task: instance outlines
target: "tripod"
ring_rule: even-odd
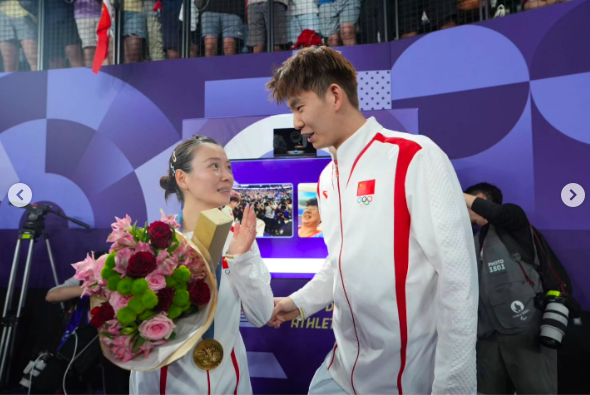
[[[6,295],[4,308],[1,322],[3,327],[0,345],[0,384],[7,384],[10,370],[9,361],[11,360],[15,336],[17,330],[23,307],[25,303],[32,261],[33,248],[34,244],[40,236],[44,237],[56,287],[59,283],[47,230],[45,228],[45,216],[50,213],[73,222],[88,229],[90,226],[82,222],[69,217],[52,210],[51,206],[47,205],[30,204],[22,208],[27,209],[26,220],[23,227],[19,232]],[[11,311],[12,301],[18,268],[21,242],[29,240],[28,251],[25,266],[20,296],[16,311]],[[61,303],[62,311],[64,308],[63,302]]]

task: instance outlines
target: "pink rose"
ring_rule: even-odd
[[[162,289],[166,287],[166,283],[165,276],[154,271],[146,276],[145,279],[148,283],[149,288],[154,292]]]
[[[113,292],[110,297],[109,302],[113,308],[116,315],[120,309],[127,306],[129,301],[132,297],[132,295],[124,296],[123,296],[117,292]]]
[[[191,280],[197,280],[204,279],[207,275],[205,263],[202,259],[199,254],[198,254],[193,251],[193,253],[185,262],[185,266],[190,270],[191,274]]]
[[[178,261],[176,256],[168,254],[167,250],[161,250],[158,255],[156,261],[157,264],[156,273],[165,275],[166,276],[171,276],[173,272],[178,266]]]
[[[128,248],[124,248],[117,251],[115,257],[115,267],[112,269],[116,272],[123,275],[126,273],[127,268],[130,257],[134,254],[133,250]]]
[[[164,339],[168,339],[171,334],[176,326],[173,321],[168,318],[166,314],[162,312],[149,320],[145,321],[139,325],[139,332],[144,339],[157,341]]]

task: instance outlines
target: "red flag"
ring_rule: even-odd
[[[97,74],[108,55],[109,37],[109,33],[111,26],[111,18],[114,17],[114,10],[110,0],[103,0],[101,16],[97,28],[97,35],[98,39],[92,71]]]
[[[357,196],[374,195],[375,193],[375,180],[371,180],[367,181],[359,182],[357,192]]]

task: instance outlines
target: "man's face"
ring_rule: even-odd
[[[337,137],[332,128],[335,111],[329,100],[330,92],[325,98],[321,98],[314,92],[309,91],[300,94],[296,97],[289,99],[288,103],[290,108],[294,115],[294,127],[301,132],[304,137],[317,149],[322,149],[334,146]]]
[[[308,226],[317,228],[319,225],[321,221],[321,219],[318,208],[317,206],[307,206],[305,210],[302,215],[302,221],[303,225],[307,227]]]
[[[468,209],[471,223],[474,225],[483,226],[487,224],[488,222],[486,219],[479,215],[475,213],[472,209]],[[488,199],[483,193],[479,193],[475,195],[476,197],[481,198],[485,200],[489,200]]]

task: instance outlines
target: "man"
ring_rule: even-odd
[[[240,203],[240,199],[236,196],[231,196],[229,205],[223,207],[221,211],[230,217],[233,221],[235,220],[234,215],[234,211]]]
[[[543,290],[540,276],[533,266],[537,262],[531,227],[524,211],[519,206],[512,204],[502,204],[503,198],[500,189],[488,183],[481,183],[468,188],[464,196],[473,224],[481,227],[475,236],[476,253],[480,258],[480,289],[477,355],[478,392],[486,394],[508,394],[519,393],[557,394],[557,351],[541,345],[539,339],[542,312],[535,304],[535,296]]]
[[[223,45],[224,55],[234,55],[237,51],[237,41],[243,39],[243,20],[245,8],[243,0],[229,0],[224,1],[210,1],[204,9],[202,17],[202,32],[205,42],[205,57],[217,56],[218,46],[218,38],[223,38]]]
[[[322,36],[327,37],[328,45],[333,46],[338,46],[341,37],[344,46],[356,45],[356,35],[355,31],[361,11],[361,0],[320,0],[318,4],[319,8],[320,30]]]
[[[321,219],[318,206],[318,198],[312,198],[307,201],[305,209],[302,215],[302,225],[299,227],[298,232],[299,237],[304,238],[312,238],[323,237],[322,230],[319,228],[321,223]]]
[[[461,190],[451,163],[443,152],[427,137],[385,130],[374,118],[366,120],[358,107],[356,69],[338,52],[326,46],[302,49],[277,69],[268,85],[278,102],[286,101],[294,115],[294,125],[316,149],[330,148],[333,160],[322,172],[318,184],[319,207],[329,255],[321,269],[305,287],[288,297],[277,300],[270,324],[276,327],[287,319],[312,315],[334,301],[333,327],[336,343],[312,381],[309,393],[387,394],[400,393],[476,393],[475,359],[477,292],[477,275],[471,229]]]
[[[268,0],[248,0],[247,12],[248,26],[247,46],[253,47],[253,53],[260,53],[264,51],[266,41],[267,33],[270,29],[269,12],[269,4]],[[283,45],[288,43],[288,37],[287,8],[288,0],[276,0],[272,1],[273,23],[272,27],[274,46],[274,51],[279,51]]]

